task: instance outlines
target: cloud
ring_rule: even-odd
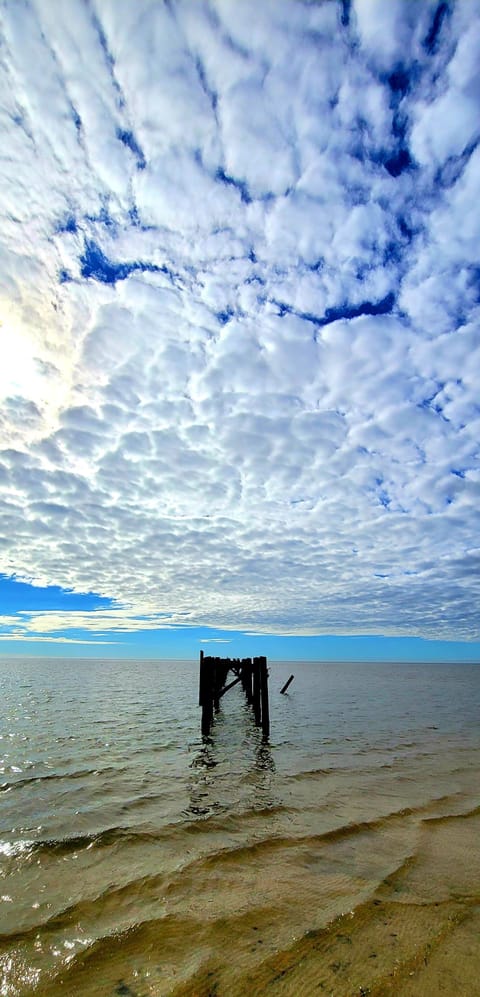
[[[110,612],[34,614],[3,623],[28,635],[80,628],[100,633],[197,625],[277,633],[384,633],[478,639],[479,471],[480,273],[478,265],[479,131],[478,43],[480,20],[472,0],[446,4],[375,0],[314,4],[293,0],[163,4],[107,2],[55,7],[47,0],[6,4],[1,88],[4,159],[1,189],[0,306],[1,334],[0,571],[28,580],[106,596],[119,608]]]

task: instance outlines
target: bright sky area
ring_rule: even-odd
[[[327,0],[321,3],[292,0],[67,0],[6,0],[2,7],[4,40],[0,76],[2,143],[0,282],[0,654],[196,658],[201,647],[232,655],[256,653],[282,659],[480,660],[480,405],[480,129],[480,9],[476,0]]]

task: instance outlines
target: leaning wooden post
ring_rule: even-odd
[[[261,722],[261,686],[260,663],[260,658],[253,658],[253,707],[256,726],[260,726]]]
[[[268,676],[267,661],[266,657],[261,657],[259,660],[259,664],[261,691],[261,715],[262,729],[264,737],[268,738],[270,730],[269,711],[268,682]]]

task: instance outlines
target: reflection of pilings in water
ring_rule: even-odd
[[[257,747],[255,755],[256,761],[256,768],[263,772],[269,771],[270,772],[275,772],[276,768],[273,756],[269,744],[263,739],[261,743]]]
[[[219,710],[220,699],[237,681],[241,681],[248,703],[253,705],[255,723],[262,728],[264,737],[268,738],[270,729],[269,712],[268,679],[267,659],[263,657],[240,659],[232,659],[206,656],[200,651],[200,662],[199,704],[202,708],[202,734],[208,738],[215,711]],[[226,682],[229,671],[233,671],[237,678],[227,685]]]
[[[239,817],[244,813],[251,813],[252,809],[263,811],[265,807],[280,805],[282,801],[278,795],[275,778],[276,766],[270,745],[254,724],[254,717],[250,715],[245,734],[244,745],[247,750],[241,754],[245,768],[239,782],[234,778],[233,784],[226,756],[229,747],[221,737],[217,739],[215,731],[208,739],[204,738],[189,765],[191,775],[188,780],[189,805],[184,815],[196,818],[204,818],[229,812],[232,806],[232,790],[235,811]]]
[[[218,809],[218,803],[212,800],[209,774],[218,764],[212,742],[205,739],[200,750],[191,763],[192,777],[189,788],[190,796],[190,804],[188,812],[196,817],[205,817]]]

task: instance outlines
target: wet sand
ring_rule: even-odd
[[[240,997],[245,994],[308,995],[316,993],[344,997],[369,994],[426,997],[441,994],[470,997],[480,993],[480,953],[478,943],[480,923],[480,807],[467,808],[464,792],[424,805],[318,834],[264,835],[250,845],[230,846],[184,864],[179,875],[138,882],[130,899],[136,910],[137,926],[102,939],[75,956],[69,969],[43,987],[24,986],[18,993],[49,997],[66,994],[82,997],[113,995],[142,997]],[[56,945],[61,945],[62,931],[71,934],[73,916],[80,932],[89,919],[88,904],[55,918],[49,927]],[[108,905],[122,907],[127,891],[109,894]],[[27,945],[25,961],[32,965],[32,953]],[[145,920],[139,918],[143,893]],[[156,895],[157,917],[151,908]]]
[[[45,672],[6,671],[11,693],[0,797],[4,830],[0,842],[0,997],[268,997],[394,995],[401,997],[480,997],[480,820],[478,715],[480,670],[419,669],[297,669],[295,698],[278,697],[272,741],[265,743],[235,688],[208,744],[198,739],[198,705],[185,699],[180,729],[175,696],[166,701],[171,713],[162,728],[151,688],[166,672],[150,666],[132,673],[116,664],[115,673],[88,665],[76,672],[59,669],[50,699],[45,703]],[[193,686],[188,668],[178,674],[178,697]],[[103,704],[114,688],[118,700],[102,715]]]

